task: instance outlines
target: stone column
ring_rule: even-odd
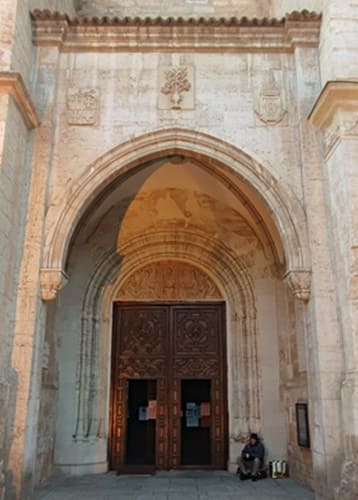
[[[357,34],[358,18],[358,0],[347,2],[332,0],[326,4],[321,31],[320,58],[322,89],[310,115],[310,121],[321,132],[324,144],[323,149],[327,182],[327,197],[331,226],[330,249],[334,273],[334,281],[337,294],[337,308],[344,353],[344,372],[340,388],[341,396],[341,417],[343,424],[344,461],[341,472],[340,485],[336,489],[335,498],[349,500],[358,498],[358,329],[358,143],[358,38]]]
[[[329,228],[329,214],[326,209],[325,174],[324,162],[322,156],[320,135],[306,119],[320,90],[318,52],[316,48],[302,47],[296,46],[295,51],[297,98],[297,126],[302,166],[302,179],[307,217],[312,264],[311,298],[305,310],[307,329],[306,348],[312,459],[314,484],[317,499],[332,499],[334,488],[339,482],[339,471],[343,456],[340,385],[343,371],[343,359],[341,335],[337,318],[335,285],[330,252],[330,241],[332,237]]]

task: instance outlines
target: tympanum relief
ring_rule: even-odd
[[[214,282],[203,272],[199,269],[191,265],[184,262],[174,261],[161,261],[159,262],[154,262],[140,269],[136,272],[126,281],[116,297],[117,300],[180,300],[203,299],[215,299],[219,300],[222,298],[220,292]]]

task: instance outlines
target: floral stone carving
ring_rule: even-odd
[[[191,109],[194,107],[193,92],[193,68],[189,66],[169,66],[161,68],[161,95],[159,99],[159,108],[164,109],[171,109],[175,110],[186,109]]]

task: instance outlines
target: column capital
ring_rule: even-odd
[[[286,283],[291,290],[295,298],[304,302],[308,302],[310,298],[311,278],[311,269],[292,269],[287,271],[283,278]]]
[[[358,113],[358,81],[328,81],[318,97],[307,119],[316,127],[324,130],[330,126],[337,112],[342,112],[355,114]]]
[[[324,143],[324,152],[326,159],[331,155],[343,138],[358,138],[358,81],[332,81],[327,83],[317,100],[308,118],[311,123],[316,127],[322,130]]]
[[[0,71],[0,94],[7,94],[12,96],[21,113],[28,128],[32,129],[38,127],[40,124],[40,120],[33,101],[20,73],[9,71]]]
[[[41,297],[43,301],[51,301],[55,299],[59,290],[63,288],[68,282],[68,277],[65,272],[61,269],[46,268],[42,268],[40,271]]]

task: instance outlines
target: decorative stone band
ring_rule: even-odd
[[[84,17],[71,18],[58,12],[52,13],[47,10],[35,10],[32,14],[34,38],[34,44],[46,46],[57,45],[63,51],[124,51],[129,52],[138,51],[142,52],[147,51],[176,52],[192,50],[210,52],[244,52],[256,51],[290,52],[297,46],[318,46],[321,20],[321,15],[314,12],[294,12],[281,19],[272,19],[224,18],[161,18],[97,17],[90,18]]]
[[[68,280],[68,276],[64,272],[62,269],[56,269],[42,268],[40,272],[41,293],[43,301],[51,301],[55,299],[59,290],[65,286]]]
[[[293,293],[294,297],[301,301],[308,302],[310,298],[311,278],[311,271],[307,269],[294,269],[288,271],[284,276],[285,281]]]
[[[318,98],[308,118],[311,123],[316,127],[322,130],[324,139],[325,155],[327,159],[334,151],[343,137],[358,137],[358,81],[330,81],[325,86]]]
[[[12,96],[21,113],[28,128],[32,129],[38,127],[40,124],[40,120],[38,116],[33,101],[19,72],[0,72],[0,94],[7,94]]]

